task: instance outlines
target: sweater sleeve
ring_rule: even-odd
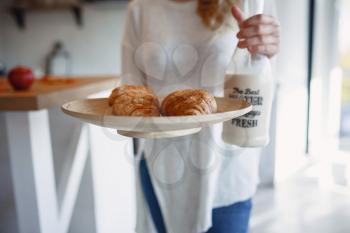
[[[122,54],[121,61],[122,65],[121,84],[143,85],[147,84],[146,83],[145,76],[143,72],[137,67],[134,55],[141,42],[140,36],[141,32],[141,11],[140,6],[137,0],[135,0],[129,4],[127,14],[124,31],[124,34],[122,42]]]

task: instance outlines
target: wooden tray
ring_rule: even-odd
[[[218,105],[218,113],[212,114],[195,116],[149,117],[138,117],[116,116],[112,114],[112,108],[108,105],[107,98],[78,100],[67,103],[62,106],[62,111],[67,114],[82,121],[103,127],[112,128],[117,129],[121,135],[132,137],[149,138],[153,138],[176,137],[195,133],[199,132],[202,127],[230,120],[243,115],[251,111],[252,107],[248,102],[229,98],[215,97]]]

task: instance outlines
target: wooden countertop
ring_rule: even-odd
[[[72,100],[85,98],[90,95],[106,90],[114,88],[118,84],[119,78],[116,76],[104,76],[98,77],[83,77],[55,78],[51,77],[48,79],[37,80],[36,79],[29,91],[14,91],[5,78],[0,78],[0,111],[25,111],[45,109],[61,105]]]

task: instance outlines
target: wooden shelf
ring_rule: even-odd
[[[26,27],[25,17],[28,12],[40,11],[43,12],[48,11],[67,10],[71,11],[78,26],[82,26],[83,24],[83,19],[82,15],[83,9],[82,5],[78,2],[72,2],[70,3],[64,3],[42,4],[35,4],[31,3],[25,4],[14,5],[10,8],[10,12],[14,18],[17,24],[20,29],[25,29]]]

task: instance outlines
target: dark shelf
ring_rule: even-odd
[[[20,29],[25,29],[26,27],[26,14],[29,12],[35,12],[35,11],[39,12],[63,10],[67,10],[71,11],[76,23],[79,27],[83,26],[83,8],[81,4],[77,3],[57,3],[53,4],[33,4],[19,5],[15,5],[10,8],[10,12],[17,24]]]

